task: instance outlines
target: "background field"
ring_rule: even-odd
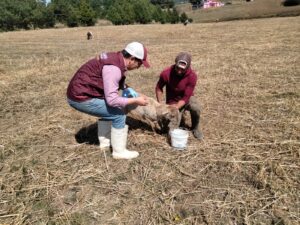
[[[300,104],[300,76],[300,22],[300,17],[276,18],[215,23],[180,25],[109,26],[88,28],[95,34],[92,41],[86,41],[87,28],[59,29],[0,33],[0,224],[183,224],[298,224],[300,219],[299,186]],[[193,57],[192,67],[200,74],[195,94],[202,104],[202,129],[205,137],[203,142],[199,142],[190,135],[188,149],[184,151],[175,151],[168,145],[166,135],[157,134],[140,126],[132,126],[129,132],[128,148],[140,151],[141,155],[137,160],[113,160],[109,152],[104,153],[97,148],[95,118],[80,113],[70,108],[66,103],[65,94],[68,82],[80,65],[100,52],[121,50],[127,43],[136,40],[143,42],[149,49],[151,68],[128,73],[128,83],[144,94],[154,97],[154,87],[160,71],[172,62],[179,51],[189,51]]]
[[[246,2],[246,0],[224,0],[223,3],[230,3],[222,7],[218,7],[206,9],[202,9],[192,10],[191,4],[181,4],[176,6],[179,12],[184,12],[197,23],[208,22],[213,22],[235,20],[243,19],[260,18],[272,17],[283,16],[300,16],[300,5],[291,7],[286,7],[282,4],[285,0],[254,0],[251,2]]]

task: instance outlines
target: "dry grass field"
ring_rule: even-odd
[[[89,28],[94,34],[94,39],[88,42],[85,36],[88,28],[56,29],[0,33],[0,224],[26,224],[111,225],[118,224],[153,225],[162,224],[285,225],[297,225],[300,220],[300,185],[299,158],[300,150],[300,16],[279,18],[184,25],[158,25],[106,26]],[[109,152],[101,152],[97,146],[96,118],[80,113],[67,106],[65,94],[69,80],[82,63],[103,51],[120,50],[129,42],[136,40],[143,42],[149,49],[151,68],[128,73],[128,83],[144,94],[154,97],[154,87],[161,70],[172,62],[179,51],[189,51],[193,57],[192,67],[199,73],[199,80],[195,94],[202,104],[202,129],[205,136],[203,141],[199,142],[190,135],[188,148],[184,151],[173,150],[168,144],[166,135],[154,133],[140,123],[130,127],[128,147],[140,152],[141,156],[134,160],[114,160]]]

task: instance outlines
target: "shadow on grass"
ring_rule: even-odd
[[[126,120],[126,124],[128,125],[130,130],[135,130],[140,129],[148,131],[151,131],[156,132],[152,130],[151,126],[138,120],[132,118],[128,116],[127,116]]]
[[[86,127],[81,128],[75,135],[76,142],[81,144],[84,143],[92,145],[99,145],[97,123],[93,123]],[[142,122],[129,117],[126,118],[126,123],[129,127],[130,130],[135,130],[140,129],[148,131],[153,131],[151,127],[149,125]]]
[[[97,123],[94,123],[86,127],[81,128],[75,135],[75,138],[78,143],[84,143],[92,145],[99,145],[98,134],[97,127]]]

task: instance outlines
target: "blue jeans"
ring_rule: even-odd
[[[115,107],[111,107],[107,105],[104,99],[100,99],[95,98],[82,102],[78,102],[68,99],[68,102],[70,106],[81,112],[94,116],[99,117],[103,120],[108,121],[112,121],[112,126],[117,129],[124,128],[125,126],[126,116],[123,110],[119,108]]]

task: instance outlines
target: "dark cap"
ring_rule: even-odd
[[[190,67],[191,63],[191,56],[190,54],[185,52],[182,52],[180,53],[176,56],[175,63],[177,67],[184,69],[188,69]]]

